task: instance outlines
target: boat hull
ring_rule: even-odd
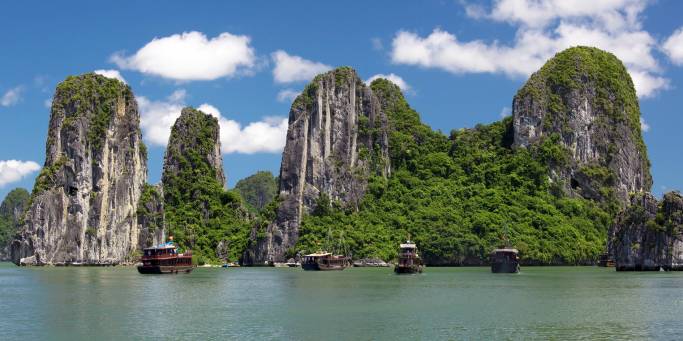
[[[394,271],[397,274],[411,274],[422,273],[422,266],[397,266],[399,265],[395,266]]]
[[[148,266],[140,265],[136,268],[140,274],[161,274],[186,273],[190,273],[194,268],[194,266],[166,266],[150,265]]]
[[[514,262],[512,263],[492,263],[491,268],[492,273],[517,273],[520,271],[520,267],[518,263]]]
[[[318,264],[301,264],[301,266],[303,270],[312,271],[332,271],[339,270],[337,271],[343,270],[347,267],[345,266],[326,266]]]

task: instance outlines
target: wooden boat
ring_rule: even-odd
[[[142,263],[137,268],[139,273],[144,274],[153,274],[176,273],[183,272],[188,273],[192,271],[194,267],[192,263],[192,256],[190,251],[178,254],[176,247],[172,241],[150,248],[146,248],[143,250]]]
[[[398,274],[408,274],[421,273],[423,269],[423,264],[418,252],[416,244],[409,240],[405,242],[407,243],[400,244],[399,249],[398,262],[394,268],[394,272]]]
[[[301,267],[305,270],[321,271],[338,270],[343,270],[351,265],[350,258],[342,255],[333,255],[332,253],[324,251],[318,251],[316,253],[305,255],[301,263]]]
[[[598,266],[603,267],[615,267],[616,265],[614,260],[610,257],[609,253],[605,252],[606,253],[601,254],[598,261]]]
[[[518,250],[513,248],[507,247],[503,247],[505,248],[496,249],[492,251],[490,255],[491,267],[491,271],[494,273],[518,273],[520,270],[518,254]]]

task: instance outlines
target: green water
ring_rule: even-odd
[[[201,268],[188,275],[139,275],[133,267],[99,268],[22,268],[0,262],[0,338],[5,339],[244,339],[356,340],[399,339],[683,339],[683,273],[617,273],[612,269],[589,267],[525,267],[520,275],[491,274],[487,268],[427,268],[425,274],[396,276],[387,268],[354,268],[339,272],[311,272],[287,268]]]

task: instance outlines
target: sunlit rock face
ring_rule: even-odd
[[[288,134],[281,162],[279,190],[280,201],[275,220],[266,227],[257,227],[252,231],[251,244],[243,258],[244,264],[262,264],[266,262],[286,262],[285,255],[295,244],[299,236],[299,226],[303,215],[314,209],[321,195],[327,196],[330,200],[355,209],[365,193],[368,177],[372,172],[387,176],[391,170],[388,160],[388,129],[387,118],[381,107],[380,99],[360,79],[353,69],[342,67],[316,77],[295,100],[290,110]]]
[[[129,261],[138,246],[139,232],[136,209],[147,175],[146,150],[141,138],[138,108],[133,94],[128,86],[117,80],[90,73],[68,78],[58,85],[52,104],[46,148],[46,160],[42,171],[36,180],[30,202],[19,237],[11,245],[12,261],[18,264],[36,265],[80,263],[85,264],[114,264]]]
[[[559,53],[532,76],[514,98],[513,107],[514,147],[538,148],[547,154],[553,145],[563,146],[559,155],[546,155],[551,167],[551,179],[568,193],[604,202],[613,201],[623,206],[628,204],[630,193],[651,191],[652,182],[646,149],[641,135],[639,106],[631,78],[622,63],[613,55],[595,48],[575,47]]]

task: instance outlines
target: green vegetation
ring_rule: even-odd
[[[271,172],[267,171],[260,171],[236,183],[235,189],[241,196],[251,209],[259,211],[271,202],[276,196],[278,188],[278,182]]]
[[[10,191],[0,205],[0,252],[11,242],[22,222],[25,211],[27,209],[30,198],[29,192],[22,188],[17,188],[11,191]]]
[[[170,168],[164,169],[163,178],[166,225],[168,235],[173,235],[182,248],[190,248],[199,260],[217,263],[216,248],[221,240],[227,240],[230,260],[237,260],[245,249],[250,227],[243,211],[241,197],[236,191],[226,191],[217,179],[216,169],[207,161],[205,155],[213,155],[215,139],[218,135],[218,123],[216,119],[197,110],[186,108],[176,124],[172,130],[167,151],[167,156],[173,164]],[[178,130],[181,125],[184,131]]]
[[[429,264],[478,264],[486,261],[489,251],[503,243],[506,227],[511,243],[519,249],[525,263],[544,264],[575,264],[592,261],[603,251],[611,216],[590,200],[563,197],[562,191],[552,191],[554,184],[550,182],[548,161],[562,163],[567,152],[551,139],[531,149],[512,149],[512,122],[511,117],[489,125],[479,125],[473,129],[453,131],[449,137],[432,130],[421,122],[418,114],[410,108],[397,86],[382,79],[372,82],[372,90],[380,96],[390,121],[390,154],[393,174],[388,178],[373,176],[369,178],[368,190],[357,212],[322,197],[318,203],[326,207],[317,209],[303,219],[297,250],[311,251],[317,248],[331,230],[336,235],[342,231],[354,258],[377,257],[387,260],[395,258],[397,244],[410,236],[417,242]]]

